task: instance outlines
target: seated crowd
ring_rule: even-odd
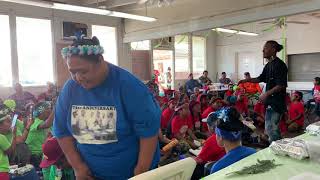
[[[148,87],[156,97],[162,110],[161,124],[158,136],[161,150],[161,157],[160,166],[191,156],[196,160],[197,166],[191,179],[199,179],[210,173],[214,173],[256,152],[254,148],[258,141],[260,147],[267,147],[269,142],[267,136],[264,132],[266,107],[257,98],[263,92],[258,84],[246,82],[235,86],[230,79],[226,77],[226,73],[222,73],[220,83],[226,84],[229,88],[222,94],[211,90],[209,86],[212,82],[208,76],[208,72],[204,71],[199,80],[195,80],[191,73],[184,89],[180,87],[179,91],[171,90],[166,90],[163,97],[159,97],[159,89],[156,83],[149,83]],[[15,86],[15,93],[0,103],[0,179],[9,179],[9,165],[17,165],[22,166],[30,163],[34,166],[38,174],[44,179],[52,180],[57,179],[75,179],[72,168],[65,157],[56,139],[52,136],[51,129],[54,117],[54,106],[58,93],[54,84],[48,82],[48,90],[37,97],[28,92],[24,91],[22,86],[18,82]],[[287,101],[288,111],[279,124],[283,137],[288,133],[301,132],[304,126],[304,109],[303,94],[295,91]],[[320,77],[315,77],[314,82],[314,100],[316,104],[316,112],[319,117],[320,105]],[[13,115],[19,115],[15,126],[11,128]],[[199,153],[194,154],[190,153],[190,149],[196,150],[201,147]],[[253,130],[247,125],[251,123],[257,128]],[[244,78],[250,78],[250,73],[246,72]]]

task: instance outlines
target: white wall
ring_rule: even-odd
[[[255,62],[257,67],[256,72],[252,73],[258,75],[258,73],[262,71],[263,66],[262,55],[262,51],[264,43],[268,40],[276,40],[281,43],[282,30],[278,29],[268,32],[261,33],[260,29],[264,28],[259,27],[259,23],[251,23],[242,25],[227,27],[230,28],[243,30],[260,32],[260,35],[256,37],[243,36],[237,35],[231,37],[227,37],[228,35],[222,33],[217,35],[216,45],[216,55],[215,59],[217,64],[218,72],[226,71],[229,75],[233,75],[236,73],[236,69],[237,53],[248,52],[253,52],[257,58]],[[288,18],[292,20],[306,21],[311,23],[307,25],[288,24],[286,33],[287,43],[287,55],[293,54],[308,53],[320,52],[320,37],[318,34],[320,26],[320,19],[314,18],[308,15],[298,15]],[[288,84],[293,87],[297,86],[293,83]],[[310,83],[304,84],[309,87]],[[278,57],[281,57],[280,53]]]
[[[43,18],[52,20],[53,34],[53,53],[55,53],[55,44],[62,41],[62,21],[70,21],[88,24],[89,26],[93,24],[96,25],[103,25],[115,27],[117,28],[118,55],[118,59],[119,65],[130,71],[132,66],[127,62],[131,62],[128,58],[127,52],[122,42],[123,36],[123,26],[120,18],[117,18],[104,16],[89,14],[72,12],[42,8],[11,3],[5,2],[0,2],[0,14],[5,14],[10,15],[13,19],[17,16],[29,17],[34,18]],[[9,87],[0,87],[0,98],[5,98],[13,93],[13,89]],[[37,95],[46,89],[43,87],[26,87],[25,90],[29,91]],[[54,66],[56,56],[53,54]],[[37,38],[36,35],[29,35]],[[15,56],[11,58],[16,58]]]

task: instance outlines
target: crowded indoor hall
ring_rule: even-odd
[[[235,180],[320,180],[320,37],[318,33],[320,26],[320,2],[316,0],[114,0],[0,0],[1,53],[0,62],[0,180],[222,180],[226,179]]]

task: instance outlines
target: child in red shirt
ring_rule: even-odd
[[[193,128],[192,129],[193,132],[197,138],[203,139],[207,139],[208,135],[204,128],[203,129],[203,125],[201,121],[201,110],[200,103],[196,101],[191,101],[190,106],[189,104],[189,109],[191,113],[190,116],[190,123]]]
[[[296,132],[302,129],[304,125],[304,104],[302,103],[302,99],[303,95],[301,92],[297,91],[292,95],[292,101],[289,107],[289,111],[288,113],[289,117],[287,121],[286,120],[287,130],[290,132]]]
[[[232,96],[234,92],[233,91],[233,86],[234,85],[230,84],[228,86],[229,89],[226,91],[225,95],[225,99],[226,99],[231,96]]]
[[[196,148],[198,147],[194,144],[194,140],[197,140],[196,136],[194,135],[192,131],[192,127],[190,121],[190,113],[188,104],[185,103],[177,107],[175,110],[177,113],[177,115],[173,118],[171,126],[172,133],[173,137],[180,141],[185,141],[189,144],[191,148]]]
[[[209,105],[208,106],[208,102],[207,95],[203,94],[202,93],[199,97],[198,95],[198,102],[200,102],[201,109],[201,113],[205,112],[203,111],[207,109]]]
[[[249,104],[248,99],[244,94],[240,93],[239,93],[237,97],[237,101],[235,105],[235,107],[240,114],[244,117],[247,117],[249,112],[248,107]]]
[[[209,114],[213,112],[222,107],[223,107],[224,104],[222,99],[220,98],[212,98],[209,104],[211,105],[203,112],[201,116],[203,120],[204,119],[207,118]],[[203,131],[206,132],[208,132],[208,128],[207,123],[202,122]]]
[[[318,121],[320,117],[320,77],[315,77],[314,80],[314,85],[313,92],[314,100],[316,104],[315,112],[317,116],[316,122],[317,121]]]
[[[175,104],[176,106],[176,101],[174,100],[170,100],[168,104],[168,107],[162,112],[161,119],[161,129],[163,130],[167,129],[168,124],[174,112]]]
[[[197,163],[197,165],[191,179],[201,179],[204,175],[204,165],[209,162],[212,162],[220,160],[226,153],[224,149],[222,147],[218,146],[215,133],[216,121],[217,120],[213,113],[210,113],[208,117],[204,119],[203,118],[204,123],[207,123],[211,136],[205,141],[200,153],[197,157],[194,158]]]
[[[257,123],[259,127],[264,127],[265,117],[266,109],[264,104],[260,101],[258,101],[254,107],[254,118],[252,119],[256,120]]]

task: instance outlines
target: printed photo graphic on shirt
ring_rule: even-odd
[[[117,142],[116,127],[116,121],[117,115],[116,108],[112,106],[78,106],[74,105],[72,106],[71,123],[72,127],[73,135],[79,143],[84,144],[105,144],[115,142]]]

